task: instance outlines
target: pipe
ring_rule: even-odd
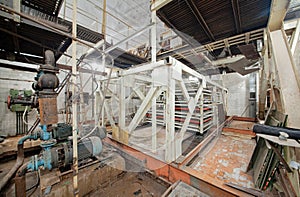
[[[73,156],[73,195],[77,197],[78,197],[79,193],[78,188],[78,145],[77,138],[78,122],[77,105],[77,101],[73,101],[72,104],[72,126],[73,130],[72,134]],[[76,59],[77,43],[75,39],[73,39],[72,42],[72,75],[73,73],[72,80],[72,95],[75,96],[77,92],[76,91],[77,66]],[[72,38],[77,38],[77,0],[73,0],[73,4],[72,29]],[[92,48],[94,48],[93,45]]]
[[[16,176],[14,180],[15,180],[15,196],[18,197],[26,197],[26,184],[25,175],[23,176]]]
[[[281,127],[269,126],[267,125],[255,124],[253,128],[253,132],[261,134],[265,134],[275,136],[280,136],[280,132],[283,132],[288,134],[290,136],[287,138],[292,139],[296,139],[296,140],[300,139],[300,130],[298,129],[289,128],[285,127],[286,128]]]
[[[27,135],[21,138],[18,142],[18,152],[19,150],[19,145],[22,145],[23,147],[24,142],[29,139],[32,139],[37,140],[38,139],[38,135],[36,134],[32,135]]]
[[[45,53],[45,62],[46,66],[47,64],[52,66],[55,67],[56,67],[54,53],[50,50],[46,50]]]
[[[0,182],[0,191],[2,191],[2,190],[8,182],[13,176],[23,163],[24,161],[24,155],[23,142],[26,140],[22,141],[24,140],[21,141],[23,143],[19,143],[20,141],[18,142],[18,147],[17,160],[15,164],[11,169]],[[22,139],[25,137],[21,138]]]

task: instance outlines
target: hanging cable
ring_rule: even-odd
[[[28,106],[26,106],[24,111],[23,114],[22,118],[24,123],[27,125],[29,125],[27,121],[25,120],[25,116],[27,112]]]

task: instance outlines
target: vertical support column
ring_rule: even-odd
[[[168,85],[166,93],[166,147],[165,158],[166,162],[170,162],[174,161],[175,157],[175,141],[174,143],[175,137],[175,81],[172,77],[172,72],[173,68],[169,66],[168,71]]]
[[[292,36],[291,41],[291,52],[292,56],[294,55],[296,48],[297,42],[298,44],[300,29],[300,19],[298,19],[297,22],[296,28]]]
[[[103,0],[103,8],[102,23],[102,34],[104,37],[105,40],[106,36],[106,0]]]
[[[287,126],[289,127],[300,128],[300,104],[299,106],[300,100],[300,91],[296,75],[294,68],[294,62],[290,54],[290,48],[285,37],[285,34],[280,30],[275,30],[277,31],[270,32],[270,36],[272,45],[272,52],[277,70],[278,78],[280,84],[281,90],[281,97],[284,108],[284,112],[288,115]]]
[[[202,134],[204,131],[204,124],[203,126],[204,122],[204,117],[203,119],[204,113],[204,109],[203,111],[204,105],[203,107],[204,103],[204,98],[203,91],[201,92],[200,101],[200,133]],[[199,88],[203,87],[202,86],[202,84],[201,84]],[[195,101],[196,103],[199,101]]]
[[[104,97],[101,98],[104,100],[102,109],[101,110],[101,126],[104,127],[105,115],[105,107],[103,107],[107,104],[104,102],[106,102]],[[101,84],[101,87],[105,87],[105,83],[103,81]]]
[[[106,64],[105,57],[106,57],[104,53],[105,49],[105,40],[104,43],[102,46],[102,52],[103,50],[102,57],[102,68],[103,66],[102,70],[103,68],[102,72],[105,72],[105,68]],[[100,114],[101,112],[102,121],[101,125],[103,128],[104,124],[104,116],[105,110],[104,106],[103,106],[102,107],[101,111]],[[103,81],[100,87],[105,87],[104,81]],[[106,104],[105,103],[105,99],[103,96],[102,100],[103,98],[103,105]],[[103,16],[104,18],[104,14],[106,18],[106,14],[103,10]],[[102,30],[103,32],[103,28],[106,28],[102,26]],[[106,1],[105,4],[106,6]],[[103,3],[104,5],[104,2]]]
[[[128,131],[125,131],[126,119],[126,114],[125,97],[125,90],[124,81],[124,77],[121,77],[120,80],[120,90],[119,107],[119,134],[118,136],[120,141],[126,144],[128,143],[127,133],[124,133]]]
[[[267,91],[268,87],[269,63],[269,49],[266,29],[264,32],[264,51],[263,60],[264,60],[262,68],[260,75],[259,92],[259,105],[258,103],[259,109],[259,113],[258,115],[259,119],[263,120],[265,117],[265,107]]]
[[[119,110],[119,125],[120,129],[124,129],[125,127],[125,108],[126,110],[125,105],[125,92],[124,81],[124,77],[121,77],[120,80],[120,90],[119,107],[120,107]]]
[[[99,125],[100,123],[100,112],[101,114],[100,109],[100,104],[102,99],[100,94],[102,83],[103,82],[99,82],[100,86],[99,86],[97,91],[95,91],[94,96],[95,96],[95,100],[94,107],[95,108],[94,113],[95,113],[94,116],[95,125]],[[101,121],[103,121],[102,119]]]
[[[155,24],[151,27],[151,62],[156,62],[156,12],[155,10],[151,12],[151,22]]]
[[[214,115],[213,120],[213,124],[216,125],[217,125],[217,119],[218,103],[219,101],[217,91],[216,86],[214,86],[212,92],[212,99],[213,113]]]
[[[156,133],[157,129],[156,114],[156,99],[157,101],[156,97],[153,97],[152,102],[152,136],[151,134],[152,138],[152,152],[156,152],[157,146],[157,135]]]
[[[73,134],[72,132],[73,140],[73,192],[74,196],[78,197],[79,192],[78,189],[78,157],[77,136],[78,127],[77,118],[77,105],[76,100],[73,100],[72,105],[72,120]],[[72,40],[72,92],[73,98],[76,94],[76,85],[77,79],[76,81],[77,73],[76,53],[77,51],[77,42],[74,40]],[[73,0],[73,12],[72,31],[72,35],[75,39],[77,36],[77,0]]]
[[[155,24],[151,27],[151,61],[152,63],[156,62],[156,12],[155,10],[151,12],[151,22]],[[157,129],[156,116],[156,98],[155,96],[152,100],[152,137],[152,151],[155,152],[157,147],[157,137],[156,133]],[[153,83],[152,84],[153,86]]]
[[[21,0],[13,0],[13,8],[16,12],[20,13],[21,11]],[[16,14],[13,14],[13,20],[18,23],[20,23],[20,16]]]

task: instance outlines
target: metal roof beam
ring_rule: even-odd
[[[269,31],[273,31],[281,29],[283,22],[284,18],[285,18],[290,1],[288,0],[273,0],[272,2],[270,16],[269,15],[268,28],[271,30]]]
[[[238,0],[231,0],[231,3],[233,11],[235,23],[235,25],[237,33],[241,33],[241,22],[240,13],[239,4]]]
[[[204,31],[211,41],[215,41],[214,35],[212,33],[205,20],[195,4],[193,0],[185,0],[185,1],[189,7],[196,18],[199,24],[200,24]]]

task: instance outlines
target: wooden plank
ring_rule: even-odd
[[[247,135],[255,137],[257,135],[251,130],[247,130],[232,128],[224,127],[222,131],[225,132],[229,132],[241,134]]]
[[[233,120],[244,121],[252,122],[256,122],[256,118],[247,117],[243,117],[233,116]]]

